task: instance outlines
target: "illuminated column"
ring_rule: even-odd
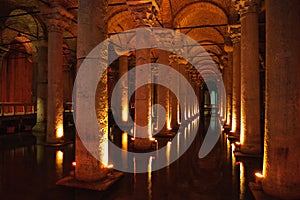
[[[163,86],[159,85],[157,86],[158,92],[158,103],[164,107],[166,112],[165,111],[165,116],[158,116],[158,120],[160,121],[164,121],[165,127],[164,125],[163,131],[167,131],[171,129],[170,118],[170,103],[169,99],[170,97],[170,93],[169,89]],[[157,63],[163,64],[164,65],[169,66],[169,53],[165,51],[159,51],[159,57],[157,61]],[[163,74],[158,74],[158,83],[163,82],[163,79],[165,79],[165,75]]]
[[[228,125],[231,130],[232,116],[232,99],[233,81],[233,57],[232,53],[233,49],[232,46],[226,46],[225,51],[226,51],[228,55],[228,59],[225,66],[224,73],[224,82],[226,94],[226,125]]]
[[[180,110],[180,121],[181,123],[185,123],[188,118],[187,115],[187,111],[186,107],[187,103],[186,104],[187,97],[186,90],[188,89],[184,88],[184,85],[186,84],[180,84],[179,89],[179,93],[180,97],[182,97],[183,102],[179,102],[181,106],[179,107],[183,109]],[[185,70],[187,62],[183,59],[180,59],[178,60],[179,64],[179,71],[183,77],[184,76],[186,79],[186,74]]]
[[[232,40],[233,45],[232,60],[232,71],[233,75],[232,86],[232,127],[231,131],[237,135],[240,135],[240,120],[241,116],[240,116],[241,86],[241,58],[240,37],[240,25],[234,27],[230,25],[230,36]]]
[[[128,85],[125,83],[128,83],[128,79],[127,75],[125,79],[124,77],[122,84],[122,94],[121,99],[122,97],[121,103],[122,101],[121,110],[121,115],[122,122],[127,122],[128,120],[129,107],[128,102]],[[119,59],[119,78],[120,78],[125,74],[128,72],[128,57],[125,55],[121,55]]]
[[[258,7],[257,3],[253,0],[242,0],[238,6],[241,17],[240,22],[241,20],[241,134],[240,132],[241,150],[242,152],[248,154],[260,154],[261,152],[260,113],[260,86],[259,57],[258,24]]]
[[[48,45],[46,41],[39,41],[37,45],[38,47],[38,63],[37,68],[38,66],[37,73],[37,117],[36,124],[33,128],[33,132],[38,132],[45,133],[46,131],[47,101],[47,64],[48,60],[47,59],[48,49]]]
[[[48,90],[47,113],[47,130],[46,141],[50,143],[55,143],[60,142],[64,135],[63,130],[63,71],[63,53],[62,49],[63,39],[63,34],[64,28],[70,24],[73,16],[61,7],[57,6],[49,9],[49,13],[45,14],[48,32]]]
[[[135,135],[145,138],[148,137],[152,137],[152,133],[151,110],[151,85],[149,84],[138,88],[135,92],[135,123],[140,126],[148,126],[148,130],[145,132],[141,132],[135,128]],[[152,1],[127,1],[128,6],[137,28],[148,27],[152,27],[154,14],[152,15],[148,14],[153,12]],[[146,71],[144,70],[139,70],[139,66],[145,64],[151,64],[150,53],[150,49],[140,49],[136,51],[136,84],[140,80],[146,80],[151,81],[151,70]],[[143,31],[141,35],[137,30],[136,37],[136,42],[137,46],[145,46],[149,43],[148,36],[144,35],[143,34],[149,34],[150,37],[150,29],[149,32]]]
[[[171,94],[170,99],[171,97],[171,104],[170,102],[171,108],[171,125],[172,129],[177,128],[180,122],[179,119],[180,118],[179,113],[179,102],[175,94]],[[169,58],[170,64],[173,69],[177,71],[179,71],[178,56],[176,55],[170,55]],[[179,77],[174,77],[172,78],[176,81],[174,82],[179,82]],[[177,90],[177,94],[179,94],[179,85],[177,85],[176,90]]]
[[[78,18],[78,27],[77,50],[77,72],[83,60],[87,61],[94,58],[86,58],[90,51],[106,39],[107,25],[105,20],[107,5],[107,1],[90,0],[88,1],[79,1]],[[89,182],[100,180],[107,176],[107,163],[102,163],[92,156],[87,150],[81,141],[77,132],[76,136],[75,155],[76,164],[75,173],[75,178],[80,181]],[[108,155],[108,101],[107,78],[107,73],[104,73],[99,82],[96,94],[96,111],[99,124],[102,128],[101,132],[103,133],[101,140],[99,140],[99,152],[102,157],[102,161],[106,162]],[[86,101],[85,97],[76,97],[75,103],[78,104]],[[81,116],[76,114],[76,120],[80,122]],[[107,55],[100,55],[104,60],[107,59]]]
[[[299,177],[300,165],[300,136],[299,132],[300,128],[300,70],[299,66],[300,60],[300,25],[299,21],[300,5],[298,1],[287,1],[283,2],[279,0],[267,0],[266,3],[266,108],[265,131],[264,156],[264,168],[263,172],[264,178],[262,184],[264,192],[281,199],[300,199],[300,175]]]

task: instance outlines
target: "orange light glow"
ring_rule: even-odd
[[[62,138],[64,134],[63,131],[63,124],[59,124],[58,126],[57,124],[56,134],[56,138]]]
[[[76,167],[76,162],[74,162],[76,161],[72,162],[72,166],[75,167]]]

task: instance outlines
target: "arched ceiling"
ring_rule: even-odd
[[[222,45],[226,39],[226,26],[207,26],[205,25],[228,24],[228,16],[232,15],[234,10],[232,5],[231,0],[156,0],[160,8],[158,16],[158,20],[163,27],[172,28],[183,28],[179,30],[201,44],[205,44],[204,48],[212,55],[219,55],[224,53]],[[0,16],[7,16],[0,18],[1,26],[0,32],[2,37],[1,44],[14,40],[17,36],[19,32],[3,27],[10,26],[15,29],[27,34],[22,34],[23,37],[26,37],[33,42],[36,38],[29,35],[42,37],[46,37],[46,33],[45,24],[41,18],[41,8],[49,7],[50,4],[63,6],[67,10],[74,15],[74,19],[70,27],[67,28],[64,34],[64,41],[74,52],[76,49],[77,23],[78,4],[78,0],[1,0]],[[107,20],[108,26],[108,33],[115,33],[128,30],[134,28],[134,23],[125,0],[108,0]],[[6,17],[9,15],[26,13],[38,12],[17,17]],[[186,27],[197,26],[193,28]]]

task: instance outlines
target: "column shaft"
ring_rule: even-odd
[[[299,65],[300,61],[300,25],[299,21],[300,5],[297,0],[285,1],[284,3],[279,0],[267,0],[266,3],[266,93],[266,108],[265,131],[264,154],[264,169],[263,171],[264,177],[262,185],[264,192],[276,197],[284,199],[300,199],[300,175],[299,177],[300,165],[300,136],[299,132],[300,128],[300,69]]]
[[[40,41],[38,45],[38,55],[37,84],[37,119],[36,124],[33,128],[33,131],[38,132],[45,133],[46,129],[47,103],[47,65],[48,61],[47,58],[48,50],[47,43],[44,41]]]
[[[260,86],[259,73],[258,30],[258,20],[257,5],[251,1],[248,7],[242,8],[244,9],[241,14],[241,134],[240,138],[242,147],[241,146],[241,151],[248,154],[260,154],[261,152],[260,113]]]
[[[241,88],[241,55],[240,42],[239,38],[235,40],[233,40],[233,79],[232,98],[232,132],[239,136],[240,133],[240,119],[241,117],[240,112],[240,108]]]
[[[78,18],[78,27],[77,50],[77,72],[84,59],[90,59],[86,57],[92,49],[106,39],[106,27],[105,18],[107,3],[107,1],[90,0],[88,1],[79,1]],[[105,169],[104,163],[101,163],[89,153],[82,143],[77,133],[76,136],[75,161],[76,159],[75,177],[77,180],[89,182],[99,180],[105,177],[107,173]],[[108,111],[107,76],[107,71],[100,79],[96,93],[96,110],[98,121],[102,129],[102,137],[99,141],[99,148],[101,156],[108,157],[108,143],[107,139],[108,135]],[[85,98],[76,98],[76,102],[85,102]],[[76,119],[77,121],[81,120],[81,116],[76,115]]]
[[[47,116],[47,142],[52,143],[58,142],[63,136],[63,89],[62,85],[63,71],[62,67],[63,61],[62,42],[62,31],[58,31],[50,29],[48,33],[48,92],[48,109]]]

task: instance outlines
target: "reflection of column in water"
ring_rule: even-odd
[[[233,194],[236,194],[236,178],[237,178],[235,173],[236,171],[236,159],[234,153],[234,148],[235,148],[234,144],[231,144],[231,149],[230,147],[230,142],[228,139],[227,142],[229,145],[229,151],[231,150],[231,166],[232,172],[231,170],[232,180],[232,189]]]
[[[36,161],[39,166],[42,162],[44,155],[44,147],[41,145],[36,145]]]
[[[59,151],[56,151],[56,173],[58,177],[62,177],[63,175],[63,152],[61,150],[57,150]]]
[[[153,157],[151,156],[149,157],[148,170],[148,200],[151,200],[152,198],[152,161]]]
[[[181,134],[179,131],[177,134],[177,157],[179,157],[180,151],[180,142],[181,136],[180,138]]]
[[[133,161],[134,173],[134,192],[136,189],[136,161],[135,157],[133,157]]]
[[[123,166],[126,168],[128,164],[127,163],[127,157],[128,151],[127,153],[128,147],[128,137],[127,132],[123,132],[122,135],[122,156]]]
[[[244,165],[241,161],[240,163],[240,198],[241,200],[244,199],[245,195],[245,178]]]
[[[186,147],[187,143],[187,127],[185,127],[184,130],[184,147]]]

